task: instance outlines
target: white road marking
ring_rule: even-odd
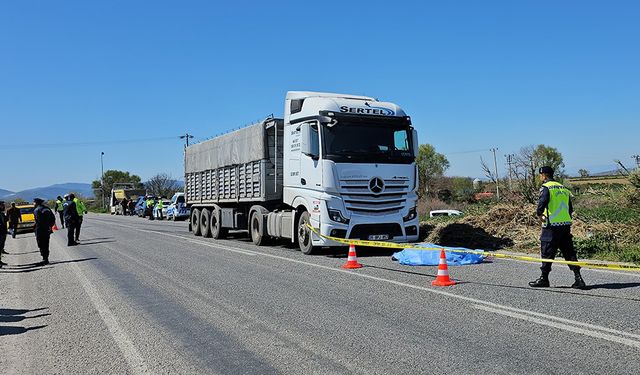
[[[93,284],[89,281],[80,268],[77,263],[70,263],[70,265],[100,316],[107,327],[113,339],[119,348],[129,366],[134,374],[143,374],[150,373],[148,366],[136,348],[134,344],[119,324],[116,317],[111,311],[100,295]],[[62,246],[63,252],[68,252]]]
[[[246,253],[301,264],[334,272],[347,274],[354,276],[427,292],[465,301],[472,303],[472,307],[487,311],[505,315],[539,324],[573,332],[630,346],[640,348],[640,342],[629,338],[614,336],[616,335],[639,338],[639,335],[592,324],[577,321],[498,304],[487,301],[455,294],[437,289],[429,288],[347,270],[313,263],[277,255],[232,247],[223,246],[206,242],[207,246],[223,250]],[[188,241],[187,237],[156,231],[140,229],[114,223],[114,225],[122,226],[130,229],[173,237]],[[199,243],[203,241],[193,241]],[[612,333],[607,334],[602,332]]]
[[[581,334],[592,337],[606,340],[637,348],[640,348],[640,341],[638,341],[601,332],[597,331],[556,322],[548,320],[542,319],[527,315],[505,310],[492,308],[487,306],[477,305],[472,305],[474,308],[494,313],[511,317],[546,326]]]

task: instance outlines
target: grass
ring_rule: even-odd
[[[608,205],[596,207],[588,207],[576,209],[578,217],[587,222],[591,222],[596,221],[601,222],[603,221],[613,223],[622,223],[627,224],[640,223],[640,209]]]

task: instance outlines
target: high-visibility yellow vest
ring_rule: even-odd
[[[549,188],[550,197],[548,205],[544,212],[544,214],[547,219],[548,224],[552,226],[557,226],[572,225],[572,219],[569,211],[570,191],[561,184],[555,181],[547,181],[542,186]]]
[[[159,200],[157,204],[157,206],[160,210],[161,209],[163,208],[163,204],[162,200]]]
[[[58,212],[62,212],[64,209],[64,202],[61,200],[57,200],[56,203],[56,209]]]
[[[75,202],[78,215],[83,217],[85,210],[86,212],[86,208],[83,202],[77,198],[74,198],[73,201]]]

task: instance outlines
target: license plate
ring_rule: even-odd
[[[372,235],[368,236],[368,239],[371,240],[375,241],[380,240],[387,240],[389,239],[389,235],[385,234],[381,234],[379,235]]]

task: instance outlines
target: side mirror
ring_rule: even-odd
[[[314,130],[312,124],[308,123],[303,123],[300,127],[300,134],[301,152],[304,154],[313,158],[319,158],[319,142],[317,126]]]
[[[417,130],[413,129],[412,132],[412,142],[414,157],[417,158],[419,153],[419,148],[418,135]]]

